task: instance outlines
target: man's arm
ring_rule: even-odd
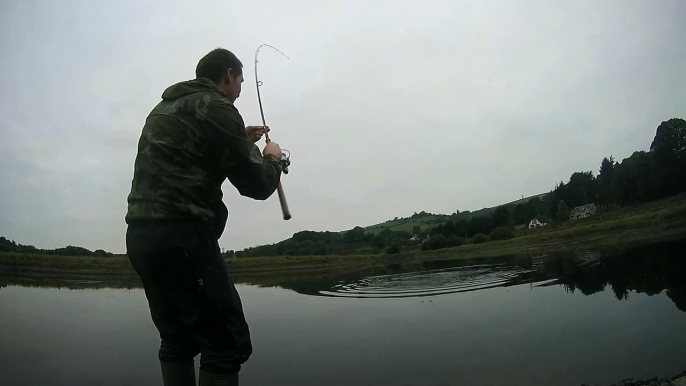
[[[223,104],[211,110],[205,119],[206,129],[210,147],[216,155],[220,170],[238,190],[240,194],[257,200],[265,200],[273,194],[279,182],[281,171],[278,158],[271,154],[262,155],[256,145],[247,138],[244,123],[238,112],[231,105]]]

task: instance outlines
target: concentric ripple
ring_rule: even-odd
[[[503,265],[472,265],[472,266],[406,273],[376,276],[346,283],[339,283],[329,290],[319,291],[319,295],[335,297],[375,298],[397,298],[431,296],[484,289],[507,285],[519,277],[534,271],[516,267]]]

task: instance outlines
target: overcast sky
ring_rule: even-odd
[[[291,172],[282,181],[294,219],[283,222],[276,194],[264,203],[241,197],[228,181],[223,187],[231,218],[220,241],[223,248],[236,249],[283,240],[301,229],[343,231],[424,210],[437,213],[479,209],[548,191],[575,171],[597,170],[604,155],[624,159],[636,150],[648,150],[658,124],[672,117],[686,118],[686,1],[669,1],[296,1],[136,2],[135,1],[2,1],[0,11],[0,235],[45,249],[73,245],[125,253],[125,214],[139,135],[146,117],[168,85],[193,78],[197,60],[219,45],[233,51],[244,62],[246,81],[237,105],[247,124],[260,124],[254,84],[253,55],[259,43],[270,43],[289,55],[290,61],[267,49],[260,52],[260,73],[265,114],[274,140],[293,153]]]

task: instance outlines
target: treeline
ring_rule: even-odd
[[[358,253],[362,249],[368,249],[373,253],[399,253],[404,245],[406,245],[411,236],[408,232],[400,232],[385,230],[376,235],[366,231],[361,227],[357,226],[344,233],[326,231],[320,232],[307,230],[295,233],[292,237],[279,243],[249,248],[237,252],[229,251],[224,254],[228,257],[240,257],[293,256],[327,255],[332,254],[341,255]]]
[[[603,206],[623,206],[646,202],[666,197],[686,191],[686,120],[675,118],[664,122],[658,127],[649,151],[637,151],[621,162],[616,162],[612,156],[603,158],[597,178],[590,172],[578,172],[573,174],[567,184],[559,183],[553,192],[554,200],[561,201],[571,207],[592,203],[596,203]]]
[[[32,254],[41,254],[67,256],[82,256],[105,257],[115,256],[114,254],[100,249],[93,251],[91,251],[85,248],[76,246],[70,246],[54,249],[41,249],[34,247],[36,246],[17,244],[14,240],[10,240],[4,237],[0,237],[0,252],[8,252]]]
[[[568,221],[570,209],[587,204],[596,204],[602,210],[611,210],[617,207],[642,203],[666,197],[686,191],[686,121],[676,118],[662,122],[658,127],[649,152],[637,151],[621,162],[616,162],[612,156],[603,158],[597,178],[592,171],[575,172],[571,175],[567,183],[561,182],[549,193],[542,198],[535,197],[524,203],[497,207],[491,216],[472,217],[468,220],[446,221],[430,229],[428,234],[433,238],[440,235],[437,242],[429,243],[429,249],[453,246],[448,240],[457,240],[475,235],[489,235],[489,241],[512,237],[512,232],[506,230],[515,225],[526,225],[533,219],[537,217],[544,221]]]

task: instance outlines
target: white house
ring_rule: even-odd
[[[530,221],[529,226],[530,229],[545,226],[549,224],[550,223],[550,219],[544,216],[539,215],[534,218]]]
[[[592,203],[592,204],[583,205],[575,208],[570,211],[570,220],[574,220],[592,216],[596,213],[596,205]]]

